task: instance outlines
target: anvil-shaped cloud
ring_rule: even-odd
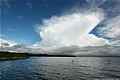
[[[39,31],[40,35],[40,36],[42,39],[42,40],[34,45],[35,46],[48,47],[52,47],[69,46],[73,45],[80,46],[97,46],[104,45],[109,43],[108,40],[101,38],[99,38],[92,34],[89,34],[93,28],[95,28],[97,24],[98,24],[103,20],[104,16],[104,14],[103,13],[98,11],[99,12],[95,11],[97,12],[91,12],[87,11],[83,13],[77,12],[75,12],[70,14],[59,16],[54,16],[49,19],[47,19],[43,20],[43,25],[37,25],[37,30]]]

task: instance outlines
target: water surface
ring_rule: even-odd
[[[31,57],[31,58],[20,60],[18,60],[0,61],[0,80],[91,80],[109,79],[107,80],[111,79],[113,80],[117,79],[119,80],[120,78],[120,57]]]

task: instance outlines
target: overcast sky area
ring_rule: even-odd
[[[119,55],[120,57],[120,0],[1,0],[0,5],[0,25],[0,43],[1,51],[25,52],[32,53],[53,54],[63,54],[84,55]]]

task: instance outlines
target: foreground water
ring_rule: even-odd
[[[0,80],[97,80],[104,79],[111,80],[120,80],[120,57],[32,57],[30,58],[21,60],[7,61],[0,61]]]

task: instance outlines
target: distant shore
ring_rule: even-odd
[[[21,53],[7,52],[0,52],[0,61],[5,60],[12,60],[25,59],[31,57],[77,57],[73,55],[57,55],[43,54],[35,54],[25,53]]]
[[[17,53],[5,52],[0,52],[0,60],[11,60],[24,59],[29,58],[29,55],[26,53]]]
[[[113,56],[115,55],[108,56],[106,55],[107,56],[103,55],[105,56],[97,55],[77,55],[79,56],[71,55],[62,55],[48,54],[38,54],[26,53],[22,53],[8,52],[0,52],[0,61],[5,60],[12,60],[25,59],[31,57],[120,57],[120,56]]]
[[[12,60],[25,59],[29,57],[27,57],[0,57],[0,61],[5,60]]]

